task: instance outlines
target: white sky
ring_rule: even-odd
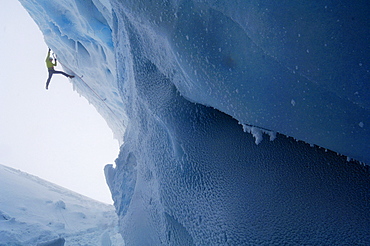
[[[89,104],[85,98],[79,96],[73,89],[72,85],[67,78],[62,75],[54,75],[49,86],[49,91],[45,90],[47,75],[45,60],[48,48],[44,42],[42,34],[35,23],[17,0],[1,0],[0,17],[0,164],[16,168],[52,182],[97,200],[112,204],[109,190],[106,184],[103,171],[105,164],[112,163],[117,158],[119,149],[118,142],[113,139],[113,135],[103,118],[99,115],[93,106]],[[62,70],[62,66],[57,66],[55,70]]]

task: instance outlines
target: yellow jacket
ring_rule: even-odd
[[[50,56],[50,52],[49,50],[45,61],[46,63],[46,67],[47,65],[48,70],[54,70],[54,66],[57,66],[57,61],[56,59],[54,64],[53,62],[49,60]]]

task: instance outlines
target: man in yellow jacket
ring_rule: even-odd
[[[53,74],[62,74],[67,77],[70,78],[74,78],[74,76],[61,71],[58,71],[54,70],[54,67],[57,66],[57,59],[55,59],[55,63],[53,63],[53,59],[50,55],[50,53],[51,49],[49,48],[45,62],[48,69],[48,73],[49,75],[46,84],[46,88],[48,91],[48,87]]]

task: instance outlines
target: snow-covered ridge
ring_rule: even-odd
[[[67,245],[123,245],[122,239],[118,233],[118,227],[117,218],[113,206],[101,203],[56,185],[32,175],[1,165],[0,167],[0,245],[64,245],[63,242]]]

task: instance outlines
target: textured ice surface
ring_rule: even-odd
[[[243,123],[270,129],[309,143],[324,147],[369,163],[370,158],[369,105],[370,82],[369,64],[363,61],[369,57],[370,51],[368,44],[370,34],[364,26],[369,26],[368,8],[366,4],[329,4],[325,2],[305,3],[278,2],[263,3],[259,1],[231,3],[224,1],[190,1],[170,2],[127,1],[115,5],[116,10],[120,9],[121,26],[127,26],[129,32],[136,31],[145,56],[157,66],[161,73],[171,79],[183,96],[195,102],[214,107]],[[359,122],[364,122],[363,127],[359,127]]]
[[[370,159],[369,69],[369,7],[366,1],[334,3],[330,1],[311,1],[306,3],[287,1],[276,3],[272,1],[149,1],[139,0],[115,1],[27,1],[21,1],[39,25],[45,36],[46,42],[55,50],[66,69],[84,77],[73,80],[77,90],[91,101],[106,119],[123,144],[115,167],[107,166],[105,171],[121,224],[121,231],[128,245],[147,244],[194,245],[289,244],[366,244],[370,243],[369,188],[370,180],[368,167],[352,162],[332,151],[369,163]],[[83,82],[88,83],[94,91],[85,86]],[[276,140],[269,141],[266,133]]]

